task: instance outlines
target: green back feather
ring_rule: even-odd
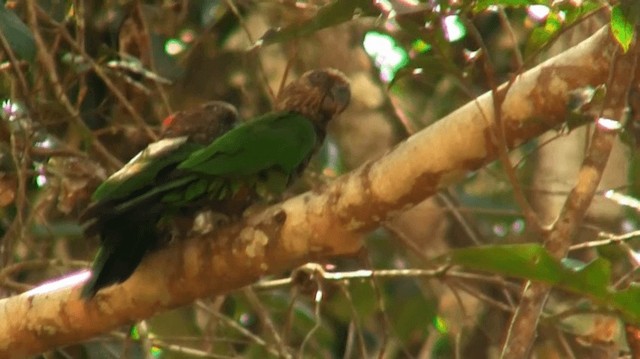
[[[291,176],[296,170],[311,154],[316,144],[317,137],[313,126],[309,120],[301,115],[289,112],[280,112],[267,114],[250,122],[237,127],[206,147],[191,154],[188,158],[178,165],[178,169],[214,176],[220,176],[232,178],[248,176],[257,174],[264,170],[276,168]]]

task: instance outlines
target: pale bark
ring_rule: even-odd
[[[551,227],[544,236],[544,246],[554,258],[561,259],[566,256],[593,199],[606,166],[615,141],[620,132],[610,125],[599,124],[594,127],[594,132],[574,185],[566,198],[561,211]],[[518,306],[511,323],[501,357],[505,359],[519,359],[527,356],[535,337],[538,320],[552,288],[546,283],[526,282],[522,295],[522,299]],[[612,69],[606,82],[607,93],[598,115],[604,118],[622,122],[625,118],[630,90],[636,86],[639,49],[635,43],[625,55],[620,49],[611,62]]]
[[[23,357],[85,339],[152,315],[157,312],[189,303],[199,297],[219,294],[248,285],[267,273],[277,273],[311,260],[356,252],[362,245],[361,237],[382,222],[496,158],[497,154],[496,144],[491,142],[493,127],[493,101],[489,92],[410,138],[378,161],[366,164],[337,180],[318,193],[306,193],[264,210],[202,238],[192,238],[172,245],[148,256],[133,276],[123,284],[103,290],[91,301],[85,302],[78,297],[78,287],[42,294],[14,296],[0,301],[0,357]],[[611,58],[616,46],[606,29],[602,29],[583,43],[519,76],[509,91],[502,108],[502,118],[509,147],[513,148],[562,123],[566,112],[566,102],[569,91],[584,86],[594,86],[606,82]]]

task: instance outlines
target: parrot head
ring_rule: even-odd
[[[221,101],[211,101],[191,110],[177,112],[167,117],[162,121],[160,134],[162,138],[171,138],[185,136],[189,136],[190,141],[204,145],[209,143],[216,138],[230,130],[238,121],[238,113],[236,108],[231,104]]]
[[[313,121],[320,127],[325,127],[327,122],[345,110],[350,101],[351,95],[349,82],[343,73],[334,69],[328,68],[326,69],[312,70],[305,73],[298,79],[285,87],[277,100],[276,109],[281,110],[292,110],[301,114],[309,118]]]

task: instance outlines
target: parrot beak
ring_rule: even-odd
[[[339,83],[334,82],[326,91],[322,99],[320,112],[324,114],[325,119],[328,120],[343,112],[349,104],[351,96],[350,87],[348,83],[338,82]]]
[[[336,107],[335,115],[343,112],[350,103],[351,95],[350,87],[348,83],[344,83],[342,84],[338,84],[333,86],[329,94],[333,102]]]

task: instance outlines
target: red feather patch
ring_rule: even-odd
[[[161,127],[162,125],[162,129],[166,130],[167,128],[171,126],[172,123],[175,119],[175,114],[172,114],[168,116],[162,121]]]

